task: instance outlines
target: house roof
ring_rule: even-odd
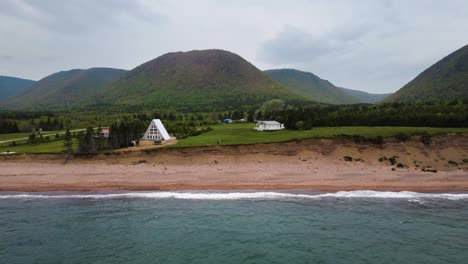
[[[157,128],[164,140],[169,140],[170,138],[169,134],[168,133],[165,128],[160,119],[153,119],[152,122],[154,122]]]
[[[269,125],[280,125],[282,124],[276,121],[261,121],[258,123],[263,123]]]
[[[101,129],[101,133],[109,133],[109,129]]]

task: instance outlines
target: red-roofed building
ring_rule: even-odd
[[[109,129],[105,128],[101,130],[100,135],[101,136],[107,138],[109,137]]]

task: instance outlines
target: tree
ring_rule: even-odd
[[[26,141],[30,144],[32,144],[36,143],[36,135],[35,133],[31,133],[28,138],[28,141]]]
[[[97,153],[97,149],[96,144],[94,138],[94,130],[92,127],[88,127],[84,136],[82,136],[79,140],[78,151],[81,153]]]
[[[65,147],[66,159],[69,159],[70,157],[73,153],[73,141],[72,136],[69,129],[67,129],[66,132],[65,137],[65,141],[64,145]]]
[[[273,113],[283,110],[285,106],[285,103],[280,99],[274,99],[264,103],[260,109],[260,111],[262,114],[264,118],[270,118]]]

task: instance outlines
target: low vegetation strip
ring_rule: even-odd
[[[236,145],[262,143],[287,142],[298,139],[317,138],[331,138],[341,136],[358,136],[372,139],[390,137],[404,138],[411,135],[418,134],[426,134],[431,135],[449,133],[468,132],[468,128],[442,128],[420,127],[367,127],[361,126],[339,127],[318,127],[308,130],[285,130],[270,132],[259,132],[253,129],[255,125],[254,123],[237,123],[233,124],[222,124],[210,126],[212,130],[196,136],[192,136],[179,140],[177,144],[165,146],[164,148],[193,147],[200,146],[227,145]],[[62,153],[64,150],[64,141],[62,136],[61,138],[35,144],[19,144],[16,146],[0,146],[0,153],[4,152],[27,153]],[[1,135],[5,138],[9,137],[14,138],[25,134],[15,133],[17,134]],[[78,145],[76,139],[74,145],[75,150]]]
[[[468,128],[442,128],[420,127],[364,127],[360,126],[342,127],[319,127],[308,130],[286,130],[270,132],[258,132],[253,129],[254,123],[244,123],[240,124],[224,124],[212,126],[213,130],[194,137],[190,137],[179,141],[178,144],[168,147],[182,147],[220,145],[228,145],[249,144],[262,143],[283,142],[297,139],[316,138],[330,138],[343,135],[354,136],[360,136],[368,138],[385,137],[390,137],[404,134],[408,135],[428,133],[432,135],[437,134],[463,132],[468,132]]]

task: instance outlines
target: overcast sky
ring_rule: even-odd
[[[468,0],[414,0],[386,1],[370,0],[366,1],[262,0],[217,1],[213,0],[149,0],[145,1],[125,0],[0,0],[0,74],[37,80],[57,71],[77,68],[106,67],[129,69],[168,52],[215,48],[235,52],[263,70],[274,68],[294,68],[311,72],[339,86],[378,93],[392,92],[400,88],[422,71],[443,57],[468,43]]]

